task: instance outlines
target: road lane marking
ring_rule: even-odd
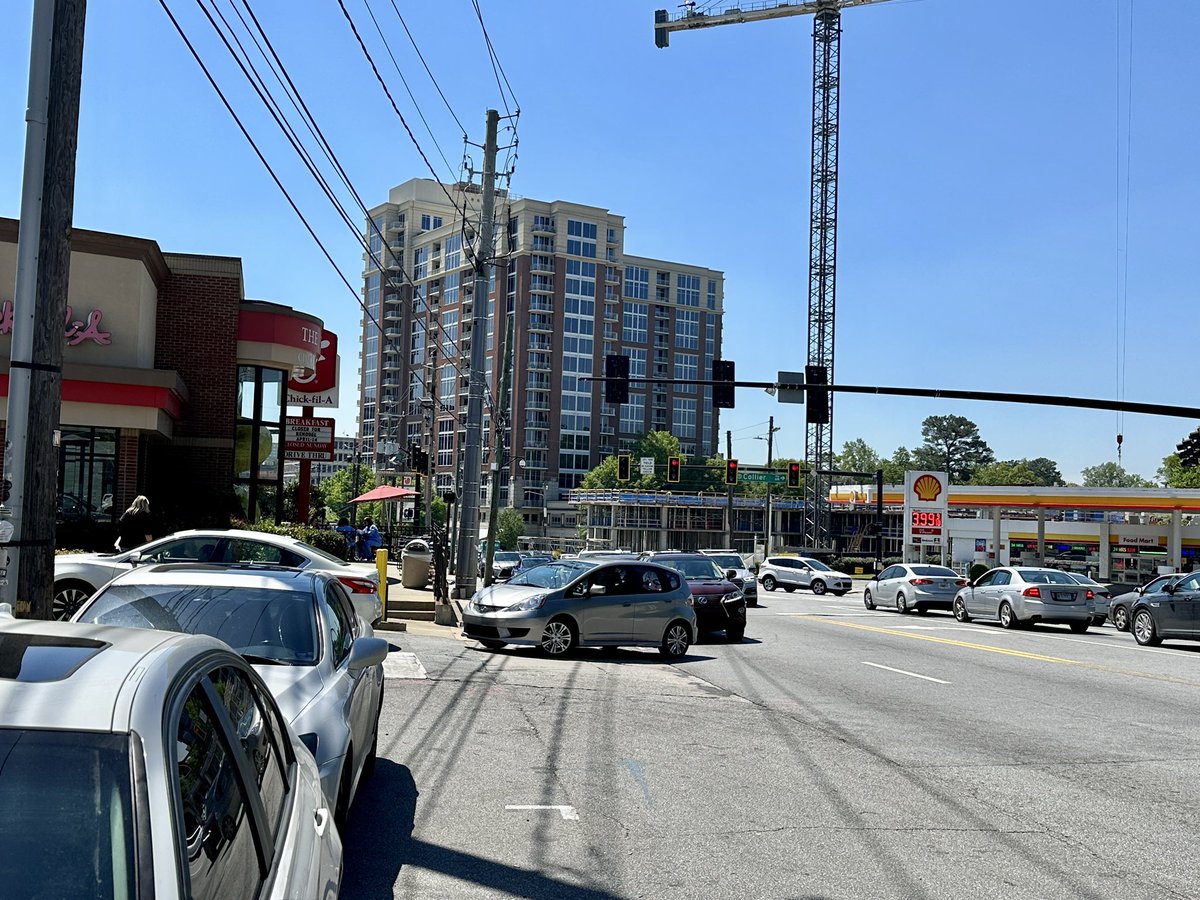
[[[579,816],[574,806],[568,805],[506,805],[505,809],[511,811],[555,810],[559,812],[563,820],[579,820]]]
[[[863,660],[863,664],[880,669],[945,685],[951,684],[951,682],[892,667]]]
[[[383,662],[384,675],[385,679],[409,679],[414,680],[427,679],[427,673],[423,665],[413,652],[393,651],[386,656]]]
[[[894,636],[1016,657],[1036,661],[1048,662],[1080,667],[1102,672],[1135,677],[1192,687],[1200,687],[1200,682],[1168,675],[1135,671],[1101,664],[988,645],[955,640],[936,636],[867,625],[835,618],[810,614],[793,614],[798,618],[886,635]]]

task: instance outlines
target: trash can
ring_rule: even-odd
[[[401,554],[401,582],[403,587],[419,589],[429,587],[429,575],[432,558],[432,552],[427,540],[415,539],[409,541],[404,547]]]

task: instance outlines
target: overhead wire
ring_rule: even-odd
[[[246,139],[291,207],[323,254],[337,272],[338,276],[347,287],[359,305],[385,341],[393,339],[386,338],[377,320],[364,303],[359,290],[355,288],[343,274],[327,248],[317,235],[313,227],[281,180],[229,100],[176,17],[164,0],[159,0],[161,6],[214,90]],[[278,116],[281,111],[273,97],[269,100],[262,95],[261,91],[265,83],[247,58],[246,62],[254,73],[254,78],[249,74],[203,3],[197,0],[198,4],[208,20],[221,37],[227,48],[267,107],[300,157],[357,239],[364,242],[367,250],[380,270],[385,271],[383,266],[363,238],[360,232],[337,199],[324,176],[317,170],[311,156],[301,144],[297,146],[298,138],[288,122],[280,122]],[[425,299],[419,295],[419,288],[408,278],[414,287],[416,299],[424,305]],[[228,20],[217,10],[218,17],[228,26]],[[234,34],[234,41],[245,54],[245,50]],[[335,162],[337,166],[344,176],[344,170]],[[253,18],[253,11],[247,6],[248,11]],[[403,352],[403,348],[396,351]],[[462,374],[461,368],[457,370]],[[353,190],[352,185],[347,185]]]
[[[390,0],[393,9],[417,55],[434,86],[450,114],[458,126],[465,139],[467,135],[467,130],[462,124],[425,59],[396,3],[396,0]]]
[[[513,101],[513,105],[519,109],[519,104],[497,55],[485,22],[478,0],[471,0],[484,37],[493,71],[501,96],[507,114],[512,115],[512,110],[509,106],[505,94],[506,86]],[[503,78],[503,85],[500,83]]]

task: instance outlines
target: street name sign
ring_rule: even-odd
[[[739,481],[743,483],[756,483],[776,485],[781,485],[786,484],[786,473],[780,472],[768,472],[750,471],[743,469],[739,474]]]

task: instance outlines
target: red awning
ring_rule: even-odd
[[[417,492],[409,489],[388,485],[381,485],[351,500],[351,503],[373,502],[403,499],[417,496]]]

